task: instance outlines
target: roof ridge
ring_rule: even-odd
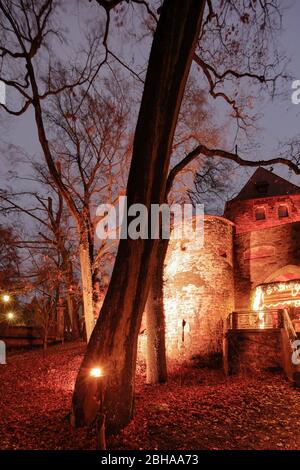
[[[300,194],[300,187],[277,174],[261,166],[259,166],[254,172],[240,191],[237,196],[230,201],[238,200],[242,200],[272,197],[294,194]]]

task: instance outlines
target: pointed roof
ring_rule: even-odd
[[[243,200],[287,195],[296,194],[300,194],[300,187],[297,186],[281,177],[266,169],[262,167],[258,167],[254,173],[240,192],[233,200]]]

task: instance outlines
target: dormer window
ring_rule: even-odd
[[[260,207],[255,209],[255,220],[259,221],[260,220],[265,220],[266,218],[266,214],[265,209],[264,207]]]
[[[278,208],[278,217],[280,218],[284,218],[289,216],[288,207],[285,205],[280,205]]]
[[[255,185],[257,192],[262,195],[266,195],[268,193],[269,183],[266,181],[260,181],[255,184]]]

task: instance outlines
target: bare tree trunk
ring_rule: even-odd
[[[43,340],[43,349],[44,353],[43,351],[44,357],[47,349],[48,339],[48,328],[45,328]]]
[[[78,311],[74,306],[74,302],[73,295],[69,292],[67,292],[66,296],[68,315],[71,328],[71,335],[72,339],[76,339],[80,337],[79,330],[79,324]]]
[[[68,251],[64,249],[63,243],[61,250],[63,257],[63,267],[65,274],[66,292],[66,296],[68,319],[71,330],[71,336],[73,340],[79,338],[80,334],[79,320],[78,311],[74,304],[73,282],[74,281],[73,268],[72,261],[70,260],[70,256]]]
[[[106,380],[106,390],[104,400],[104,411],[106,415],[107,432],[117,432],[131,420],[133,413],[133,404],[137,346],[137,340],[143,311],[145,307],[153,264],[158,244],[157,240],[127,239],[120,242],[112,277],[104,303],[77,378],[73,399],[73,422],[78,425],[90,424],[94,419],[99,409],[99,400],[97,396],[97,384],[93,377],[89,377],[89,369],[97,365],[103,369]],[[164,0],[160,17],[153,41],[140,111],[135,134],[132,159],[127,188],[128,205],[139,203],[144,204],[149,210],[152,203],[161,204],[165,198],[167,177],[175,128],[185,86],[202,22],[205,0]]]
[[[43,314],[45,315],[45,319],[43,327],[43,356],[45,359],[47,347],[48,343],[48,339],[49,321],[50,321],[48,309],[47,311],[47,308],[43,310]]]
[[[38,87],[35,74],[34,68],[31,61],[28,57],[26,60],[26,67],[28,72],[28,76],[31,83],[33,98],[32,103],[34,107],[35,117],[39,141],[42,148],[49,171],[57,187],[59,193],[64,199],[71,214],[76,222],[79,231],[82,226],[82,220],[81,215],[71,195],[61,178],[60,171],[53,159],[47,138],[43,119],[43,115]],[[82,282],[84,311],[87,339],[89,339],[94,326],[93,311],[92,286],[92,276],[91,271],[92,261],[90,257],[89,233],[83,232],[83,240],[80,241],[80,259]]]
[[[65,327],[64,310],[64,303],[63,298],[59,297],[57,302],[56,303],[57,316],[56,323],[56,339],[63,342],[64,340]]]
[[[82,289],[83,297],[83,302],[85,322],[87,342],[90,338],[94,327],[93,298],[92,268],[91,263],[89,246],[87,242],[87,237],[83,234],[79,247],[80,266],[81,272]]]
[[[145,312],[146,312],[147,349],[146,363],[147,365],[147,376],[146,380],[148,384],[161,383],[165,382],[167,379],[167,365],[166,358],[165,335],[165,322],[163,296],[163,285],[164,263],[169,240],[160,240],[158,247],[154,270],[152,275],[151,284],[149,290]]]

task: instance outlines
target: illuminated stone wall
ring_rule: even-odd
[[[236,226],[236,232],[237,234],[268,229],[277,226],[282,226],[288,223],[300,221],[300,195],[289,195],[285,196],[277,196],[245,200],[234,200],[226,203],[225,217],[234,222]],[[255,210],[262,207],[265,211],[266,218],[263,220],[255,220]],[[279,206],[283,206],[287,207],[289,216],[282,218],[278,218],[278,210]]]
[[[166,322],[166,340],[168,356],[172,358],[188,358],[194,355],[204,355],[220,351],[221,345],[223,322],[227,315],[234,310],[247,309],[251,308],[251,296],[256,286],[262,283],[300,278],[300,222],[286,218],[284,223],[277,224],[277,219],[267,221],[269,225],[262,230],[256,225],[257,230],[246,230],[244,223],[242,229],[223,217],[205,216],[204,228],[205,240],[203,248],[198,240],[171,240],[166,259],[164,295]],[[247,212],[249,208],[249,201],[240,201],[240,213]],[[145,351],[146,333],[141,338],[141,349]],[[282,269],[283,277],[271,278]],[[252,217],[251,209],[247,217]],[[234,219],[237,223],[242,219]],[[246,221],[246,215],[242,220]]]
[[[277,196],[245,200],[234,200],[226,203],[225,216],[235,223],[234,249],[236,290],[235,305],[236,309],[245,309],[250,308],[251,300],[251,294],[257,285],[269,281],[272,274],[288,265],[300,265],[300,194]],[[266,220],[255,220],[255,208],[264,208]],[[288,208],[288,216],[280,219],[278,215],[278,208],[283,205]]]
[[[194,355],[205,355],[221,351],[222,345],[223,321],[233,309],[234,303],[233,255],[232,251],[233,241],[233,224],[222,217],[205,216],[204,225],[204,246],[197,240],[171,240],[166,258],[164,299],[166,320],[166,341],[168,358],[187,359]]]
[[[231,200],[226,204],[225,217],[205,216],[204,225],[204,247],[199,239],[171,240],[166,257],[164,296],[166,323],[166,342],[168,357],[187,359],[195,355],[205,355],[221,351],[224,320],[232,310],[251,309],[251,297],[257,285],[268,282],[283,282],[292,279],[300,279],[300,194],[286,194],[290,188],[287,185],[285,195]],[[146,338],[145,326],[144,334],[140,336],[140,350],[145,352]],[[256,221],[256,209],[263,209],[266,219]],[[287,217],[279,217],[281,206],[287,209]],[[272,175],[273,179],[280,178]]]
[[[229,331],[228,338],[228,351],[229,371],[231,374],[238,373],[243,373],[263,370],[278,369],[282,367],[282,361],[280,343],[280,330],[275,331],[265,330],[260,330],[259,333],[252,331],[246,331],[241,330],[237,331]]]

